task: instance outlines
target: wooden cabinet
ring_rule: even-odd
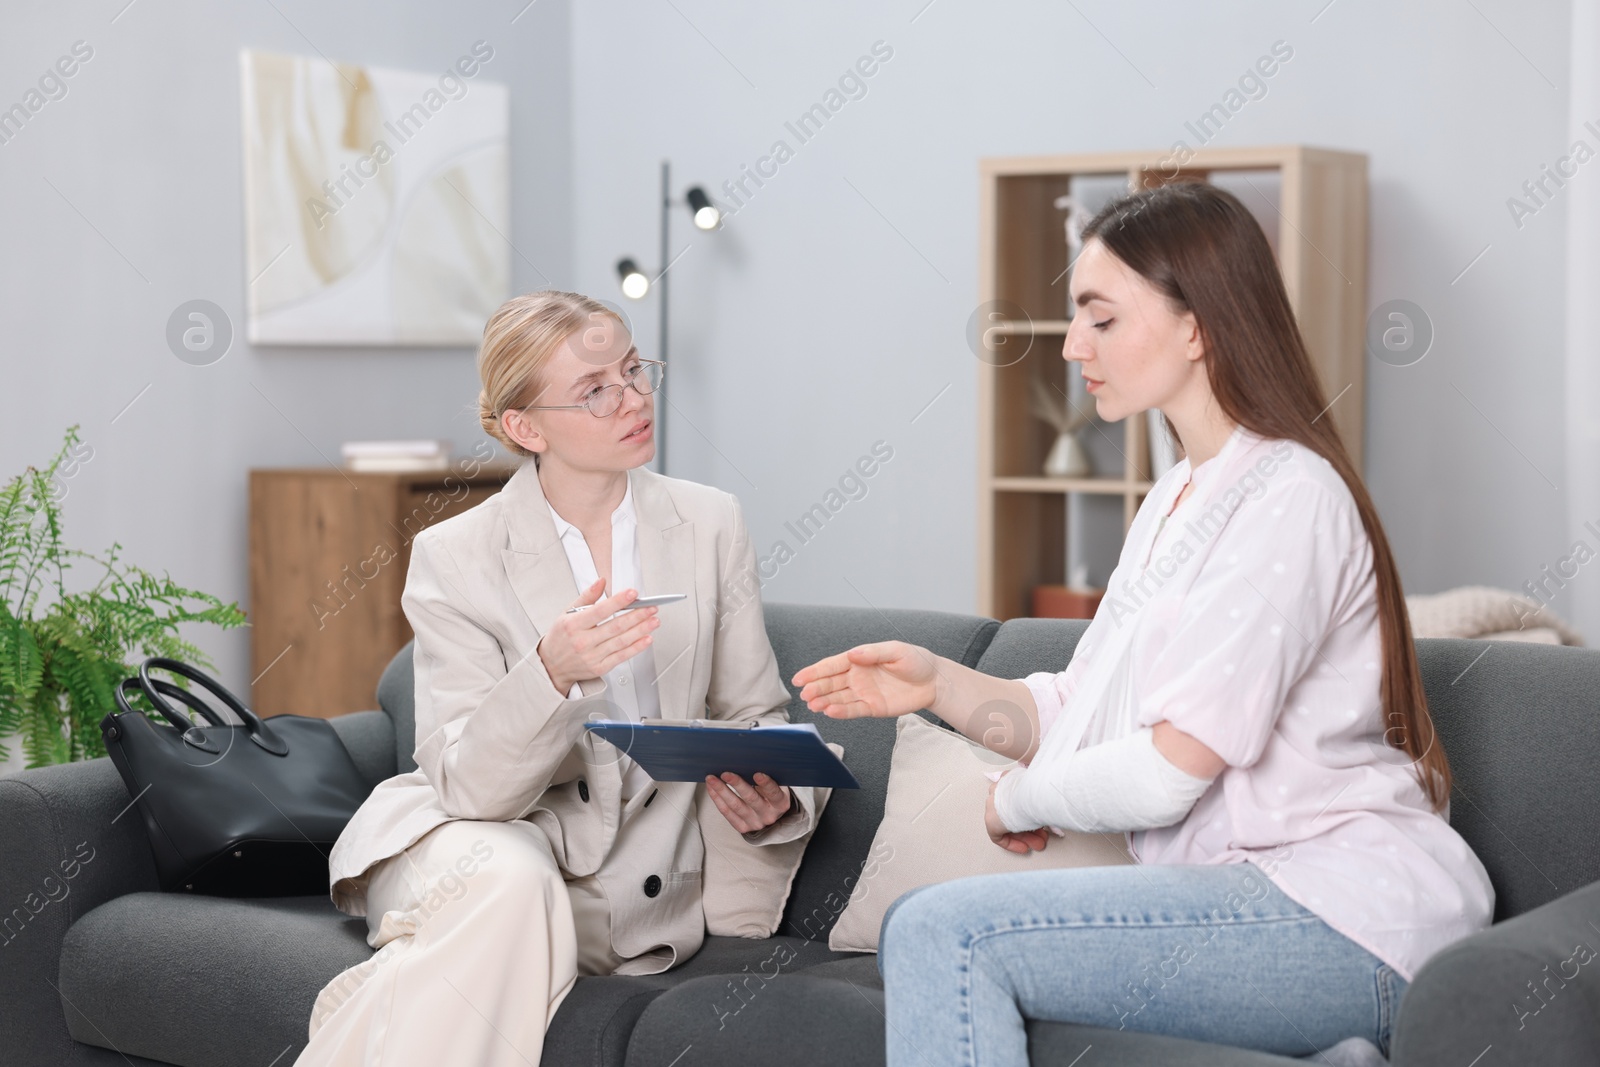
[[[290,713],[328,717],[377,707],[375,693],[382,670],[413,635],[400,607],[413,537],[424,527],[472,507],[500,490],[517,466],[472,464],[465,469],[399,473],[365,473],[332,468],[251,470],[249,491],[252,708],[264,715]]]
[[[1079,435],[1097,461],[1093,477],[1047,478],[1041,472],[1057,433],[1029,411],[1034,377],[1091,416],[1095,405],[1061,355],[1068,326],[1068,254],[1062,198],[1069,197],[1089,214],[1116,196],[1176,180],[1208,181],[1228,189],[1256,216],[1275,252],[1286,290],[1345,446],[1360,470],[1363,439],[1367,229],[1367,161],[1365,155],[1299,146],[1200,149],[1175,166],[1165,151],[984,159],[980,163],[980,308],[973,340],[978,356],[978,612],[1001,620],[1028,615],[1034,586],[1066,584],[1069,545],[1095,541],[1090,586],[1106,580],[1136,512],[1154,482],[1147,419],[1161,420],[1158,411],[1143,412],[1111,425],[1095,416]]]

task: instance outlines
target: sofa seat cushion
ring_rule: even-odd
[[[878,968],[878,957],[876,952],[866,953],[849,953],[840,959],[819,964],[806,969],[808,976],[839,979],[861,988],[882,990],[885,986]]]
[[[320,989],[340,972],[369,958],[366,921],[339,913],[326,896],[238,899],[141,891],[116,898],[83,915],[66,933],[60,961],[60,989],[71,1035],[78,1041],[187,1067],[257,1067],[274,1062],[291,1063],[305,1045],[312,1006]]]
[[[1305,1058],[1293,1058],[1231,1046],[1126,1029],[1121,1030],[1065,1023],[1031,1021],[1027,1025],[1029,1060],[1037,1064],[1069,1064],[1081,1057],[1083,1067],[1092,1062],[1128,1067],[1169,1067],[1174,1064],[1196,1067],[1303,1067],[1309,1061],[1326,1066],[1329,1061],[1318,1053]],[[1092,1047],[1092,1056],[1084,1055]]]
[[[655,977],[669,978],[674,985],[686,980],[707,975],[722,975],[782,971],[789,972],[835,961],[854,955],[832,951],[823,943],[788,935],[778,935],[764,939],[708,936],[698,952],[678,967]]]
[[[635,1024],[626,1067],[661,1067],[693,1048],[680,1062],[705,1067],[813,1067],[882,1067],[886,1059],[884,993],[877,983],[865,981],[868,966],[875,980],[874,956],[867,955],[782,973],[763,985],[750,983],[737,1001],[728,996],[724,977],[700,977],[676,985],[651,1001]],[[1029,1061],[1034,1064],[1114,1064],[1118,1067],[1167,1067],[1175,1063],[1199,1067],[1290,1067],[1307,1061],[1216,1044],[1144,1033],[1059,1023],[1028,1022]]]
[[[705,980],[725,1000],[732,998],[735,983],[760,984],[759,975],[796,970],[837,960],[840,955],[827,949],[824,943],[788,936],[763,939],[709,936],[695,956],[671,971],[642,976],[600,976],[580,978],[558,1009],[547,1034],[541,1062],[576,1067],[622,1067],[637,1020],[651,1003],[669,989],[690,980]]]
[[[235,899],[142,891],[118,897],[86,914],[67,931],[60,962],[60,992],[71,1035],[80,1042],[183,1067],[254,1067],[292,1063],[305,1046],[312,1007],[321,988],[342,971],[371,957],[365,920],[340,914],[326,897]],[[762,940],[712,937],[684,965],[659,975],[581,977],[558,1011],[545,1045],[553,1063],[620,1065],[636,1018],[665,989],[693,978],[726,974],[730,977],[794,969],[840,958],[823,944],[789,936]]]

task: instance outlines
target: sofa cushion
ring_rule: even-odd
[[[1084,1067],[1090,1064],[1113,1064],[1117,1067],[1169,1067],[1174,1064],[1197,1067],[1303,1067],[1308,1061],[1327,1066],[1332,1061],[1319,1054],[1295,1058],[1219,1044],[1126,1029],[1121,1030],[1064,1023],[1031,1021],[1027,1023],[1029,1061],[1034,1064],[1070,1064],[1077,1061]],[[1092,1056],[1083,1056],[1091,1048],[1095,1050]]]
[[[810,976],[839,979],[860,987],[882,990],[884,985],[878,963],[878,954],[874,953],[849,953],[839,959],[815,965],[805,969]]]
[[[880,1067],[886,1062],[884,994],[878,982],[852,982],[847,976],[864,965],[852,960],[782,973],[762,984],[752,983],[740,1000],[731,1000],[716,977],[683,982],[651,1001],[635,1025],[626,1067],[657,1067],[675,1062],[703,1067],[749,1067],[753,1064],[827,1064],[831,1067]],[[1036,1064],[1114,1064],[1118,1067],[1167,1067],[1173,1063],[1202,1067],[1291,1067],[1305,1061],[1221,1045],[1145,1033],[1057,1023],[1027,1023],[1029,1062]],[[929,1059],[949,1058],[945,1049]]]
[[[1013,764],[954,730],[941,729],[912,715],[896,719],[898,735],[893,755],[884,817],[878,828],[867,863],[829,937],[829,947],[841,951],[877,951],[883,919],[895,899],[922,886],[973,876],[1033,870],[1132,864],[1123,833],[1094,834],[1068,830],[1043,850],[1017,853],[996,846],[983,824],[986,797],[992,784],[987,776]]]
[[[75,1005],[90,1016],[67,1010],[68,1028],[76,1040],[186,1067],[260,1067],[292,1049],[280,1063],[291,1062],[306,1042],[311,1009],[319,990],[336,974],[371,957],[365,920],[341,915],[326,897],[235,899],[160,892],[138,892],[113,899],[83,916],[68,930],[61,953],[60,983],[63,1006]]]
[[[1000,624],[975,668],[982,672],[999,678],[1020,679],[1029,674],[1042,671],[1060,672],[1066,669],[1074,655],[1076,646],[1088,626],[1089,620],[1018,618]]]
[[[1450,806],[1451,822],[1483,862],[1496,892],[1495,921],[1518,915],[1600,879],[1600,836],[1592,831],[1600,822],[1600,790],[1593,789],[1594,769],[1600,762],[1600,730],[1596,694],[1600,692],[1600,649],[1464,639],[1421,639],[1416,643],[1430,710],[1455,777]]]
[[[809,977],[808,969],[763,980],[748,980],[742,988],[730,992],[724,979],[715,977],[692,980],[676,986],[651,1002],[635,1025],[626,1067],[658,1067],[675,1062],[699,1067],[812,1064],[845,1067],[885,1064],[883,991],[858,988],[843,980]]]
[[[890,760],[896,732],[894,719],[864,718],[838,720],[813,712],[795,698],[788,707],[789,721],[814,724],[825,741],[836,742],[845,750],[845,762],[860,783],[859,790],[836,789],[809,845],[789,896],[779,933],[826,940],[861,870],[884,809]],[[976,666],[999,625],[994,620],[934,611],[781,604],[764,607],[765,624],[784,683],[796,698],[799,688],[790,681],[800,668],[859,644],[891,640],[905,640],[967,666]]]
[[[388,714],[380,710],[350,713],[337,716],[328,720],[366,781],[371,788],[395,774],[395,723]]]
[[[71,1035],[80,1042],[185,1067],[260,1067],[271,1062],[291,1063],[305,1046],[312,1006],[322,987],[340,972],[371,957],[365,920],[342,915],[326,897],[236,899],[140,891],[119,897],[89,912],[68,930],[60,959],[60,992]],[[794,968],[840,959],[823,944],[796,938],[753,939],[713,937],[683,965],[659,975],[582,977],[562,1004],[545,1041],[550,1063],[620,1065],[635,1020],[654,996],[683,981],[710,975],[744,976],[779,967]]]
[[[709,937],[695,955],[674,970],[653,975],[581,977],[558,1009],[545,1040],[541,1062],[576,1067],[615,1067],[622,1064],[637,1020],[652,1001],[666,991],[688,980],[705,979],[710,987],[721,986],[720,998],[732,998],[732,982],[756,982],[751,976],[781,968],[796,969],[839,958],[822,944],[791,937],[752,939],[733,937]]]
[[[415,725],[415,691],[413,657],[414,640],[408,642],[392,659],[381,675],[376,694],[379,707],[388,713],[394,723],[395,735],[395,767],[391,774],[407,773],[418,768],[413,756],[416,748]]]

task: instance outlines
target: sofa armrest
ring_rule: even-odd
[[[0,777],[0,1048],[8,1049],[7,1061],[42,1065],[68,1063],[74,1051],[58,989],[59,958],[67,931],[78,918],[103,903],[126,894],[161,889],[145,829],[121,777],[109,757],[36,769]],[[336,717],[329,720],[365,779],[372,785],[396,774],[394,724],[384,711],[365,711]]]
[[[1428,961],[1402,996],[1390,1057],[1396,1067],[1457,1067],[1476,1062],[1492,1047],[1493,1054],[1481,1063],[1536,1063],[1546,1067],[1600,1063],[1600,920],[1600,881],[1448,946]]]
[[[156,870],[144,828],[123,781],[109,758],[22,771],[0,778],[0,992],[0,1044],[12,1062],[46,1065],[68,1062],[73,1050],[57,988],[60,953],[67,930],[77,919],[104,902],[129,893],[159,889]]]

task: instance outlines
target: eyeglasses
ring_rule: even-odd
[[[658,390],[664,377],[664,365],[662,361],[641,359],[624,374],[624,382],[595,387],[587,393],[582,403],[563,405],[530,405],[519,410],[587,409],[596,418],[605,418],[615,413],[621,405],[623,389],[630,387],[642,395],[648,395]]]

